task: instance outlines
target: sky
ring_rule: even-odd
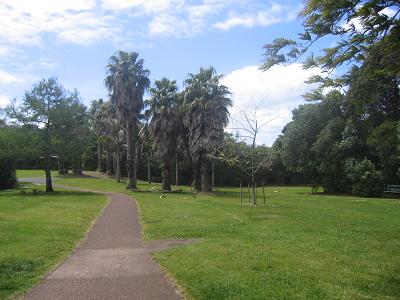
[[[302,1],[288,0],[279,1],[259,0],[40,0],[0,0],[0,107],[6,106],[12,98],[20,99],[26,90],[43,78],[54,76],[68,89],[77,89],[86,105],[95,99],[102,98],[107,99],[107,92],[104,86],[105,70],[109,57],[118,50],[135,51],[145,60],[144,66],[151,71],[150,77],[152,81],[165,77],[176,80],[181,89],[188,73],[196,73],[201,66],[213,66],[219,74],[224,74],[223,82],[232,92],[233,105],[231,112],[233,120],[238,120],[237,110],[258,111],[257,117],[261,123],[270,121],[261,131],[257,140],[258,144],[272,145],[286,123],[291,120],[291,110],[305,102],[301,96],[312,88],[303,82],[312,74],[318,74],[320,70],[303,70],[300,64],[276,66],[263,73],[258,68],[262,61],[262,46],[279,37],[296,38],[298,33],[302,31],[301,22],[297,15],[302,6]],[[229,131],[235,125],[229,124]]]

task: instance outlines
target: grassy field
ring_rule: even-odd
[[[38,282],[45,275],[58,263],[62,261],[75,247],[79,240],[83,238],[91,223],[99,214],[107,202],[106,197],[93,194],[69,191],[58,191],[51,195],[46,195],[39,186],[26,185],[14,190],[0,191],[0,299],[12,298],[22,293]]]
[[[17,178],[21,178],[21,179],[25,178],[34,177],[44,177],[45,175],[45,171],[43,170],[17,170]],[[51,171],[52,176],[57,176],[59,172],[55,171]]]
[[[141,182],[139,187],[145,191],[132,193],[124,189],[124,185],[109,180],[93,178],[62,178],[57,183],[103,190],[124,192],[133,195],[138,201],[146,240],[169,238],[203,238],[203,242],[158,253],[155,258],[167,272],[172,275],[190,298],[199,299],[400,299],[400,200],[318,195],[311,195],[308,187],[267,187],[267,205],[263,205],[259,198],[260,206],[240,205],[238,189],[219,189],[216,195],[192,195],[187,188],[181,193],[166,194],[166,198],[160,198],[160,193],[148,191],[153,187]]]

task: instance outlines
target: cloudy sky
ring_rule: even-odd
[[[262,45],[280,36],[296,38],[301,29],[301,21],[296,18],[302,2],[293,0],[275,1],[261,0],[36,0],[0,0],[0,106],[5,106],[11,98],[19,98],[39,79],[56,76],[67,89],[77,88],[86,104],[94,99],[108,97],[103,82],[107,60],[116,50],[137,51],[145,61],[145,67],[151,70],[151,80],[166,77],[177,80],[181,88],[187,73],[196,73],[201,66],[214,66],[218,73],[225,74],[224,83],[231,89],[234,106],[232,114],[239,108],[253,109],[258,107],[261,120],[275,119],[262,130],[258,143],[271,145],[284,126],[291,118],[291,110],[304,101],[301,97],[309,88],[303,81],[318,70],[304,71],[299,64],[275,67],[266,72],[259,72],[258,67],[262,59]]]

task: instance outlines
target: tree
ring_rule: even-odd
[[[127,162],[128,184],[127,188],[132,189],[136,189],[135,157],[137,157],[137,126],[138,116],[143,108],[143,97],[145,90],[149,87],[150,83],[149,77],[150,71],[143,67],[144,59],[138,59],[139,54],[135,52],[129,52],[121,51],[110,57],[107,67],[107,76],[105,80],[105,84],[110,93],[110,99],[126,129],[127,149]]]
[[[116,113],[110,101],[106,101],[101,105],[100,110],[96,116],[98,126],[100,130],[99,133],[99,138],[106,152],[106,175],[112,175],[112,166],[114,165],[115,174],[118,183],[121,179],[120,160],[121,162],[121,149],[123,142],[123,138],[125,137],[125,133],[119,121],[116,117]]]
[[[89,127],[88,120],[87,110],[86,106],[82,104],[77,91],[73,91],[61,102],[58,105],[53,114],[54,121],[52,128],[52,141],[54,152],[57,154],[60,174],[64,174],[68,172],[68,162],[72,168],[72,171],[76,174],[82,174],[82,156],[88,144]]]
[[[26,91],[21,103],[18,107],[15,100],[7,109],[9,116],[25,124],[34,124],[39,126],[43,126],[43,144],[42,155],[46,177],[46,192],[52,192],[53,190],[50,169],[50,160],[55,157],[52,153],[52,138],[53,126],[56,121],[57,111],[71,94],[71,92],[65,90],[61,84],[59,84],[56,78],[53,77],[48,79],[44,79],[37,83],[30,91]]]
[[[299,16],[303,19],[304,32],[299,34],[301,42],[284,38],[279,38],[264,46],[266,59],[260,69],[266,70],[276,64],[291,62],[299,59],[318,40],[327,36],[334,36],[340,38],[335,46],[324,49],[322,55],[316,57],[312,55],[306,60],[305,67],[319,66],[324,70],[329,72],[346,62],[354,62],[363,63],[367,56],[370,46],[381,41],[387,43],[386,59],[390,68],[399,70],[400,65],[398,58],[400,25],[399,21],[400,3],[395,1],[355,0],[347,1],[327,0],[321,1],[307,0]],[[326,84],[335,82],[318,77],[313,79]]]
[[[230,93],[227,87],[219,83],[223,75],[218,75],[213,67],[201,68],[197,74],[189,74],[185,82],[186,86],[185,95],[185,117],[184,121],[185,125],[188,129],[188,136],[190,153],[194,168],[194,181],[193,186],[196,191],[211,192],[212,190],[211,178],[209,173],[210,169],[210,164],[209,155],[213,148],[220,144],[223,139],[224,128],[228,123],[229,114],[228,109],[232,104],[231,99],[227,97]]]
[[[250,150],[237,147],[232,148],[235,150],[239,150],[233,156],[236,163],[245,173],[249,175],[251,179],[252,193],[253,205],[256,205],[256,174],[263,169],[268,169],[271,164],[271,159],[269,155],[264,153],[260,154],[256,146],[257,138],[262,128],[275,119],[275,118],[265,121],[261,121],[258,115],[260,110],[257,107],[252,110],[238,108],[238,117],[233,120],[234,126],[232,129],[236,131],[239,138],[250,143]],[[232,152],[231,156],[230,160],[232,160]]]
[[[179,132],[178,110],[177,97],[177,90],[176,81],[171,81],[168,79],[164,78],[160,80],[156,80],[154,86],[150,90],[151,97],[148,103],[152,115],[149,127],[153,137],[157,155],[161,158],[162,162],[161,168],[162,184],[162,191],[171,191],[171,170],[173,158],[176,153],[177,143],[177,139]]]
[[[102,129],[98,119],[97,116],[100,112],[101,107],[103,104],[103,99],[99,99],[97,100],[93,100],[90,107],[89,112],[89,117],[91,129],[94,131],[97,138],[97,169],[98,173],[103,171],[102,160],[102,147],[101,142],[99,137],[100,137]]]

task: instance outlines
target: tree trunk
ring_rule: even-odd
[[[147,158],[147,180],[150,185],[151,183],[151,172],[150,157],[150,153]]]
[[[97,143],[97,158],[98,156],[97,170],[98,172],[102,172],[103,171],[102,162],[102,151],[101,142],[98,138]]]
[[[67,174],[68,172],[65,167],[65,164],[63,159],[59,158],[58,158],[57,162],[58,166],[58,173],[61,175]]]
[[[134,165],[134,178],[135,186],[137,183],[137,173],[139,166],[139,161],[138,156],[139,154],[138,145],[139,147],[137,138],[135,135],[135,148]]]
[[[215,178],[214,167],[215,169],[214,159],[212,159],[211,162],[211,181],[212,189],[215,185]]]
[[[120,152],[119,147],[117,147],[116,152],[116,177],[118,184],[121,180],[121,176],[120,163]]]
[[[210,174],[210,163],[208,159],[206,158],[205,157],[202,161],[201,166],[201,182],[202,192],[206,192],[207,193],[212,192],[212,187]]]
[[[49,137],[49,124],[48,122],[45,128],[45,147],[46,151],[44,159],[44,166],[46,178],[46,192],[53,192],[52,181],[50,169],[50,164]]]
[[[82,164],[80,160],[76,161],[74,161],[73,164],[73,170],[72,170],[74,174],[81,175],[82,175]]]
[[[162,190],[165,191],[171,191],[171,180],[170,167],[169,162],[164,162],[162,165],[161,169],[162,181]]]
[[[52,185],[52,181],[50,169],[50,165],[49,161],[50,159],[51,158],[47,157],[45,159],[45,166],[46,184],[46,192],[52,192],[54,191]]]
[[[199,161],[194,162],[193,167],[193,188],[195,192],[200,192],[202,191],[201,180],[201,160],[197,160]]]
[[[128,122],[127,127],[127,158],[126,156],[127,164],[127,179],[128,183],[127,185],[127,189],[135,189],[137,188],[136,183],[134,172],[135,164],[135,130],[134,126],[135,125],[130,122]]]
[[[110,150],[108,149],[107,148],[106,155],[106,175],[111,175],[112,173],[112,154]]]
[[[178,167],[178,153],[176,150],[175,161],[175,184],[178,185],[179,176]]]

